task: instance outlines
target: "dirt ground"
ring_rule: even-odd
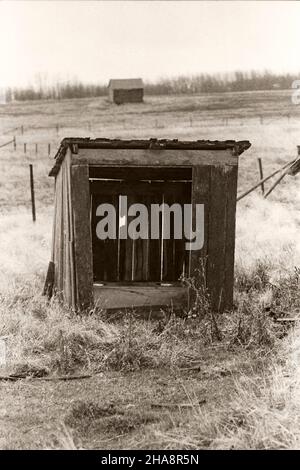
[[[104,372],[90,378],[66,381],[37,379],[27,379],[14,382],[0,382],[0,413],[1,417],[0,438],[1,449],[83,448],[88,449],[127,449],[192,448],[187,437],[185,442],[172,441],[166,445],[164,434],[176,424],[183,427],[189,413],[200,413],[206,409],[212,410],[231,397],[236,381],[249,367],[249,358],[240,354],[237,361],[235,352],[229,352],[222,348],[212,348],[200,365],[190,370],[153,370],[123,373],[119,372]],[[214,441],[208,438],[203,440],[203,448],[209,448]]]

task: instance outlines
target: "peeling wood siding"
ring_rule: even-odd
[[[69,150],[66,155],[56,179],[55,184],[54,221],[52,248],[52,260],[54,263],[55,274],[54,275],[54,288],[59,297],[69,306],[75,307],[76,303],[75,287],[74,258],[74,233],[71,194],[70,190],[71,182],[70,167],[71,169],[71,154]]]

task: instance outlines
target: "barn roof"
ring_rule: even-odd
[[[192,141],[180,141],[176,139],[171,140],[167,139],[157,139],[153,138],[148,140],[130,140],[112,139],[98,138],[94,139],[86,138],[64,138],[61,143],[57,153],[55,156],[55,163],[48,176],[55,176],[58,172],[60,166],[69,147],[73,151],[78,148],[89,149],[127,149],[167,149],[190,150],[224,150],[231,149],[235,155],[240,155],[252,145],[249,141],[233,141],[235,140],[217,141],[202,140]]]
[[[137,78],[133,79],[110,79],[108,87],[114,89],[122,89],[126,90],[133,89],[140,89],[144,87],[143,82],[141,78]]]

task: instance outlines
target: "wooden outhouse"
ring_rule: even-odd
[[[201,265],[205,271],[203,279],[215,311],[222,311],[232,306],[234,266],[235,225],[238,164],[239,155],[252,145],[247,141],[218,141],[138,140],[123,140],[66,138],[62,142],[55,158],[55,163],[50,173],[55,179],[55,201],[52,255],[46,283],[48,290],[56,292],[66,304],[80,310],[96,304],[101,308],[157,307],[167,305],[177,307],[188,306],[191,292],[181,278],[197,278]],[[175,235],[175,229],[171,227],[168,238],[164,234],[165,221],[168,214],[164,212],[167,204],[171,207],[175,203],[185,215],[185,209],[191,208],[190,229],[195,231],[195,216],[197,207],[204,207],[203,233],[204,242],[199,249],[187,249],[186,240]],[[151,213],[152,207],[160,207],[157,237],[152,237],[151,226],[152,218],[147,226],[147,236],[134,238],[121,236],[121,232],[132,220],[132,213],[122,210],[121,203],[126,195],[127,205],[142,204]],[[116,210],[114,237],[99,238],[97,230],[98,224],[106,215],[98,209],[106,203]]]
[[[138,103],[143,102],[144,91],[144,87],[142,79],[138,78],[139,79],[111,79],[109,82],[108,89],[110,101],[117,104],[130,103]]]

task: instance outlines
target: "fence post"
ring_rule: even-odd
[[[36,142],[35,147],[35,152],[37,156],[38,153],[38,145]]]
[[[59,131],[59,124],[56,124],[56,132],[58,135]]]
[[[22,124],[21,129],[21,134],[24,135],[24,128]]]
[[[13,140],[13,145],[15,152],[16,150],[16,138],[14,135]]]
[[[34,223],[36,221],[36,217],[35,200],[34,184],[33,169],[33,165],[31,164],[29,164],[30,170],[30,183],[31,195],[32,213],[32,219]]]
[[[26,152],[27,148],[26,143],[24,143],[24,154],[26,154]]]
[[[264,176],[263,177],[263,172],[262,159],[260,158],[258,158],[259,169],[260,175],[260,180],[263,180]],[[263,196],[265,192],[264,187],[264,182],[262,182],[261,185],[261,189]]]
[[[51,145],[52,144],[48,143],[48,157],[50,157],[51,149]]]

